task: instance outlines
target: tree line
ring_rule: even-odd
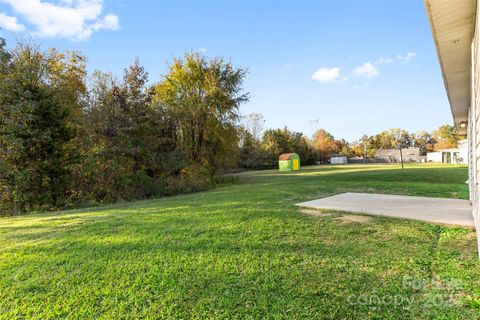
[[[330,153],[361,154],[360,145],[370,153],[375,148],[396,144],[389,136],[399,134],[390,132],[363,139],[357,143],[349,143],[342,139],[336,139],[326,131],[319,129],[311,140],[301,133],[283,129],[263,129],[263,116],[258,113],[242,117],[239,107],[250,99],[243,86],[247,71],[221,58],[209,59],[200,53],[192,52],[172,61],[159,81],[152,82],[147,72],[137,59],[118,78],[109,72],[95,71],[89,75],[86,70],[86,57],[75,51],[60,52],[54,49],[45,51],[33,44],[21,43],[10,49],[0,38],[0,214],[10,214],[59,209],[190,192],[206,189],[226,180],[221,174],[242,169],[276,168],[279,154],[287,152],[298,152],[304,165],[325,161]],[[426,149],[445,141],[434,135],[421,136],[404,135],[402,142],[414,144],[421,140]]]
[[[317,130],[310,139],[301,133],[292,131],[287,128],[281,129],[268,129],[263,131],[263,117],[256,113],[247,116],[240,134],[241,149],[240,154],[240,168],[257,169],[273,168],[277,166],[278,155],[282,153],[295,152],[299,154],[302,164],[306,165],[322,163],[328,163],[330,156],[336,154],[350,157],[374,158],[377,150],[384,149],[409,148],[414,147],[420,149],[421,155],[441,149],[457,147],[460,138],[454,126],[444,125],[430,133],[424,130],[413,133],[401,129],[395,128],[382,131],[377,134],[369,136],[365,135],[353,142],[349,142],[344,139],[337,139],[330,133],[323,129]]]
[[[215,183],[215,175],[237,166],[240,106],[249,99],[242,87],[247,72],[219,58],[209,60],[199,53],[188,53],[172,62],[166,75],[158,82],[150,83],[148,74],[136,59],[125,71],[120,79],[109,73],[98,71],[89,76],[86,71],[86,58],[77,52],[42,51],[38,46],[22,43],[9,50],[3,40],[0,45],[0,204],[3,213],[18,213],[151,197],[205,189]]]

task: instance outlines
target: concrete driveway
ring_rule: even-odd
[[[466,200],[455,199],[420,197],[378,194],[354,193],[348,192],[320,199],[296,204],[297,206],[316,209],[327,209],[339,211],[355,212],[364,214],[416,220],[433,223],[474,228],[474,223],[470,201]]]

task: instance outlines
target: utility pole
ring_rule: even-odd
[[[404,169],[404,165],[402,151],[402,145],[400,144],[398,144],[398,146],[400,153],[401,163],[402,169]]]

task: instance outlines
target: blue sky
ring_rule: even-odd
[[[338,138],[354,140],[365,134],[373,134],[386,128],[399,127],[412,131],[424,129],[431,130],[452,120],[426,15],[422,1],[259,1],[130,1],[70,0],[0,0],[0,33],[12,47],[18,39],[32,39],[45,48],[50,47],[80,51],[88,57],[88,70],[98,69],[119,75],[137,56],[149,72],[152,81],[157,81],[166,70],[167,63],[187,50],[202,50],[209,57],[222,56],[230,60],[237,66],[247,68],[249,73],[245,88],[251,95],[250,101],[242,107],[242,114],[256,112],[264,114],[267,128],[285,127],[310,135],[318,128],[324,128]]]

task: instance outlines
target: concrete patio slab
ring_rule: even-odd
[[[378,194],[354,193],[344,193],[316,200],[296,204],[297,206],[316,209],[326,209],[350,212],[355,212],[364,214],[416,220],[433,223],[474,228],[474,222],[472,214],[470,201],[466,200],[455,199],[420,197]]]

